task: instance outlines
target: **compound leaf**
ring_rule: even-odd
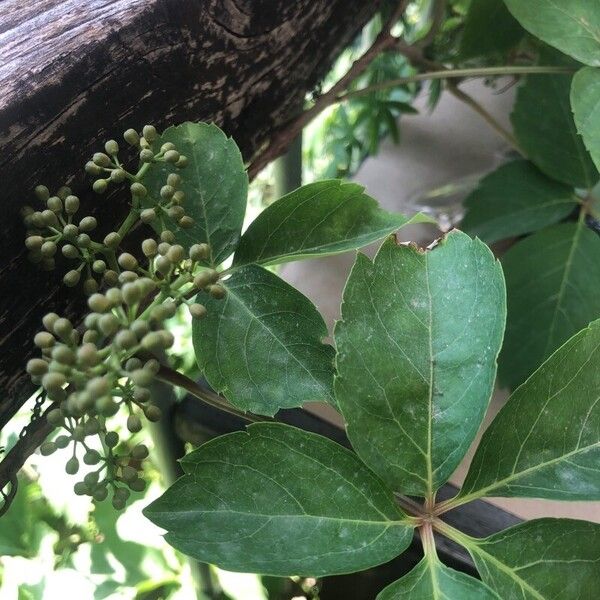
[[[366,195],[362,186],[337,180],[328,180],[305,185],[273,203],[254,220],[242,237],[234,259],[236,265],[252,263],[273,264],[339,253],[358,248],[382,238],[409,223],[426,222],[428,218],[418,215],[409,220],[402,215],[385,211],[379,208],[375,200]]]
[[[595,600],[598,596],[598,586],[600,582],[600,525],[580,520],[546,518],[534,520],[520,524],[481,540],[470,539],[466,545],[484,582],[497,592],[503,600],[555,600],[560,599]]]
[[[218,265],[233,252],[239,240],[247,202],[248,180],[241,154],[235,142],[214,124],[188,122],[167,128],[153,145],[158,148],[166,142],[173,142],[179,151],[188,158],[188,165],[180,171],[169,164],[161,163],[154,165],[145,178],[148,189],[160,189],[165,183],[169,172],[180,172],[182,180],[181,188],[185,193],[184,209],[194,220],[194,225],[188,229],[181,229],[173,220],[166,216],[155,227],[159,232],[166,228],[175,231],[177,242],[187,248],[193,244],[202,242],[210,244],[212,249],[211,263]]]
[[[583,139],[584,143],[591,155],[597,168],[600,168],[600,70],[587,67],[577,72],[573,78],[571,88],[571,103],[577,128]]]
[[[309,401],[325,401],[333,403],[333,371],[334,349],[321,341],[327,334],[326,325],[313,304],[297,290],[272,273],[256,265],[248,265],[237,270],[224,283],[228,293],[224,299],[212,299],[207,293],[201,292],[196,299],[208,308],[206,318],[194,321],[192,337],[197,360],[207,380],[215,390],[222,392],[232,404],[242,409],[261,414],[273,415],[281,408],[297,407]]]
[[[460,227],[470,235],[478,237],[488,243],[538,230],[560,221],[572,212],[577,202],[572,188],[547,177],[528,161],[516,160],[500,167],[495,171],[483,178],[478,187],[465,201],[467,211]]]
[[[386,241],[373,262],[360,254],[347,282],[342,305],[342,319],[335,327],[337,354],[336,400],[346,422],[348,435],[359,456],[397,491],[424,496],[436,489],[446,481],[463,457],[473,439],[487,408],[495,379],[496,359],[501,344],[505,315],[505,290],[501,269],[486,245],[454,230],[431,251],[396,244],[393,240]]]
[[[182,460],[186,474],[144,511],[148,518],[168,531],[166,538],[169,543],[189,556],[225,569],[283,576],[296,575],[318,576],[358,571],[391,560],[408,546],[413,536],[412,527],[395,503],[393,495],[360,461],[352,452],[323,437],[281,424],[261,423],[248,426],[247,431],[224,435],[205,444]]]
[[[525,29],[545,42],[585,64],[596,66],[600,66],[600,13],[597,0],[504,0],[508,8]]]
[[[564,344],[522,385],[516,390],[485,432],[474,457],[459,497],[464,499],[485,496],[528,497],[564,500],[600,500],[600,321],[595,321]]]
[[[590,188],[598,181],[598,172],[577,131],[571,110],[570,99],[571,75],[529,75],[519,89],[511,118],[517,140],[529,159],[548,176],[575,187]]]
[[[559,224],[540,231],[516,244],[504,255],[503,266],[507,285],[508,307],[507,325],[504,343],[499,361],[499,380],[512,389],[518,386],[556,349],[578,331],[600,315],[600,238],[582,222]]]
[[[377,596],[376,600],[429,600],[433,599],[448,600],[500,600],[498,595],[480,581],[470,576],[447,567],[438,560],[424,558],[406,575],[388,586]]]

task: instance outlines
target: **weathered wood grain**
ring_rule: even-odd
[[[83,210],[96,215],[102,224],[99,234],[110,230],[125,212],[125,198],[91,195],[81,169],[86,160],[107,138],[120,136],[127,127],[139,128],[149,121],[159,127],[190,119],[216,122],[237,140],[247,159],[296,113],[301,97],[317,83],[331,62],[373,12],[379,3],[356,0],[101,0],[0,0],[0,390],[0,428],[7,422],[31,391],[24,373],[25,362],[33,353],[32,335],[39,329],[42,315],[50,309],[76,318],[83,308],[79,292],[59,286],[59,273],[43,273],[27,262],[23,246],[24,232],[19,213],[24,204],[33,204],[32,189],[40,182],[54,189],[67,182],[83,200]]]

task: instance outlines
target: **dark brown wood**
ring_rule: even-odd
[[[0,0],[0,176],[1,180],[0,263],[0,429],[32,391],[23,372],[26,360],[34,354],[32,336],[39,329],[43,313],[52,310],[76,318],[83,309],[79,291],[69,291],[59,284],[61,270],[46,275],[27,262],[23,246],[24,232],[19,213],[24,204],[34,204],[31,190],[41,182],[54,190],[66,182],[83,198],[83,211],[97,215],[102,225],[100,234],[112,229],[125,212],[125,197],[94,197],[84,180],[82,165],[109,137],[119,138],[125,127],[141,128],[147,121],[161,127],[186,120],[214,121],[235,138],[248,160],[272,135],[297,114],[299,100],[316,85],[332,61],[376,9],[378,2],[355,0],[175,0]]]

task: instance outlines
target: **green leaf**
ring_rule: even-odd
[[[193,323],[193,343],[199,366],[214,389],[223,393],[231,403],[242,409],[261,414],[273,415],[281,408],[297,407],[309,401],[324,401],[335,403],[332,392],[334,349],[321,341],[328,334],[325,323],[313,304],[297,290],[272,273],[256,265],[248,265],[238,270],[224,283],[228,291],[225,299],[217,300],[204,293],[199,294],[197,300],[208,308],[207,317]]]
[[[363,187],[353,183],[345,183],[338,180],[328,180],[305,185],[276,201],[261,213],[251,224],[242,237],[233,262],[238,265],[251,263],[274,264],[338,253],[358,248],[382,238],[409,223],[430,221],[419,214],[409,220],[402,215],[385,211],[378,207],[376,201],[365,194]]]
[[[596,66],[600,66],[600,13],[597,0],[504,0],[508,8],[525,29],[545,42],[585,64]]]
[[[536,233],[513,246],[506,254],[502,262],[507,285],[508,307],[507,325],[503,347],[499,361],[499,380],[510,388],[514,388],[521,383],[557,348],[574,334],[600,315],[600,237],[580,222],[559,224]]]
[[[577,129],[582,137],[585,145],[591,154],[596,167],[600,169],[600,70],[587,67],[577,72],[573,78],[571,88],[571,104]]]
[[[409,544],[413,536],[412,527],[395,503],[393,495],[360,461],[352,452],[323,437],[281,424],[261,423],[249,426],[247,431],[222,436],[205,444],[182,460],[186,474],[145,510],[145,515],[156,524],[168,530],[167,541],[185,554],[228,570],[253,572],[274,575],[306,575],[317,576],[358,571],[388,561],[402,552]]]
[[[511,118],[517,140],[529,159],[533,162],[548,176],[575,187],[592,188],[598,179],[598,172],[577,131],[570,106],[570,97],[571,75],[529,75],[519,89]]]
[[[503,54],[517,44],[523,36],[523,30],[508,10],[502,0],[473,0],[466,17],[460,45],[460,58],[465,59],[493,54]]]
[[[397,491],[422,496],[428,495],[446,481],[464,456],[477,431],[488,405],[496,374],[496,359],[501,343],[505,317],[505,290],[501,269],[486,245],[454,230],[430,252],[386,240],[373,263],[363,255],[359,255],[347,283],[342,303],[342,320],[335,325],[337,356],[336,398],[347,425],[347,433],[357,453],[367,464]]]
[[[502,166],[482,179],[478,187],[464,202],[467,211],[460,227],[470,235],[479,237],[488,244],[506,238],[532,232],[558,222],[570,214],[577,204],[573,189],[547,177],[528,161],[516,160]]]
[[[600,525],[579,520],[545,518],[522,523],[482,540],[468,539],[467,547],[483,580],[505,600],[597,600],[600,578]]]
[[[188,166],[180,170],[166,163],[154,165],[143,181],[149,190],[159,190],[165,184],[168,173],[177,171],[182,177],[181,189],[185,192],[184,206],[186,213],[194,219],[195,225],[188,229],[182,229],[169,217],[164,216],[164,226],[158,224],[154,227],[159,231],[166,228],[174,231],[178,243],[187,248],[196,243],[209,243],[212,248],[211,263],[218,265],[230,255],[238,244],[246,208],[248,185],[248,180],[241,154],[235,142],[214,124],[186,122],[166,129],[154,144],[155,148],[166,142],[173,142],[179,151],[189,158]],[[147,199],[147,206],[154,205],[155,200]]]
[[[500,600],[499,596],[480,581],[470,576],[447,567],[435,558],[429,559],[425,557],[406,575],[388,586],[378,594],[376,600],[429,600],[433,599],[454,600]]]
[[[600,500],[600,321],[596,321],[573,337],[550,357],[526,382],[515,391],[484,434],[475,455],[459,497],[464,499],[484,496],[527,497],[567,500]]]

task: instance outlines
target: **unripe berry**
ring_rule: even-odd
[[[119,274],[118,279],[118,281],[122,284],[133,282],[137,281],[139,277],[135,272],[131,271],[123,271]]]
[[[96,152],[98,153],[94,153],[92,160],[95,164],[101,167],[109,167],[111,164],[111,160],[108,155],[104,154],[106,153]]]
[[[175,150],[176,148],[174,144],[170,142],[165,142],[167,143],[162,144],[160,150],[160,152],[164,154],[165,153],[172,150]]]
[[[166,229],[161,232],[160,236],[161,242],[163,242],[169,244],[173,244],[176,240],[175,234],[170,230]]]
[[[142,163],[150,163],[154,161],[154,154],[151,149],[146,148],[142,150],[141,151],[139,157]]]
[[[116,288],[110,288],[105,292],[105,296],[108,301],[113,308],[121,304],[123,299],[122,297],[122,293],[120,289],[115,287]]]
[[[135,304],[141,300],[142,294],[141,287],[135,282],[130,283],[123,284],[122,293],[123,299],[127,305],[131,306]]]
[[[159,372],[160,368],[160,363],[155,359],[149,359],[144,365],[144,369],[149,372],[155,375]]]
[[[165,151],[164,157],[165,161],[173,164],[178,162],[180,158],[180,153],[175,150],[170,150],[166,152]]]
[[[131,129],[127,129],[124,133],[124,138],[127,143],[133,146],[137,146],[139,143],[139,135],[135,130],[130,128]]]
[[[134,256],[129,253],[121,253],[118,258],[118,263],[123,269],[132,271],[137,268],[138,264],[137,260]]]
[[[208,259],[210,255],[210,245],[203,243],[201,244],[195,244],[191,246],[189,250],[189,254],[190,258],[194,261],[200,261]]]
[[[43,185],[40,185],[36,186],[34,191],[36,196],[40,201],[45,202],[49,197],[49,191],[47,187]]]
[[[167,252],[166,256],[173,264],[177,264],[181,262],[185,257],[185,253],[184,248],[180,245],[172,245]]]
[[[84,454],[83,461],[86,465],[94,465],[100,462],[101,458],[100,454],[95,450],[91,449],[92,450],[89,450]]]
[[[186,156],[182,155],[181,155],[179,159],[175,164],[176,167],[179,168],[185,168],[188,164],[188,159]]]
[[[68,224],[64,226],[63,231],[63,235],[67,240],[74,241],[78,235],[79,231],[78,227],[73,224]]]
[[[97,220],[91,216],[87,216],[82,219],[79,224],[80,230],[84,232],[89,232],[93,230],[97,227]]]
[[[226,295],[226,289],[222,286],[219,284],[214,284],[214,285],[209,286],[208,291],[213,298],[218,299],[223,299]]]
[[[85,430],[83,426],[79,425],[77,425],[73,430],[72,434],[72,438],[77,441],[82,442],[85,438]]]
[[[147,195],[147,191],[146,187],[142,184],[138,182],[134,182],[130,187],[130,192],[131,190],[132,195],[139,197],[144,197]]]
[[[149,327],[148,323],[144,320],[135,320],[130,326],[131,329],[138,338],[143,338],[149,331]]]
[[[46,226],[51,227],[58,227],[59,223],[56,214],[52,210],[46,209],[41,212],[42,218]]]
[[[130,489],[137,492],[141,492],[145,490],[146,484],[144,480],[138,477],[132,481],[128,482]]]
[[[189,216],[185,215],[179,219],[178,224],[181,228],[185,229],[189,229],[193,226],[195,222],[193,218]]]
[[[134,384],[140,386],[144,387],[149,386],[152,382],[154,377],[152,372],[142,368],[133,371],[130,375],[130,377]]]
[[[97,365],[101,360],[96,346],[91,343],[85,343],[77,349],[77,359],[80,365],[84,367],[92,367]]]
[[[160,191],[160,195],[164,200],[168,200],[171,199],[175,192],[175,190],[172,186],[168,185],[163,185],[165,186],[162,186]]]
[[[121,242],[121,236],[116,232],[109,232],[105,237],[103,241],[104,245],[109,248],[114,249],[118,247]]]
[[[163,341],[161,335],[157,332],[150,332],[144,336],[141,343],[143,347],[147,350],[156,350],[162,348]]]
[[[108,185],[108,180],[104,179],[98,179],[93,183],[92,187],[93,191],[99,194],[103,194],[107,189]]]
[[[102,487],[95,490],[94,489],[93,495],[93,499],[98,502],[104,501],[107,497],[108,495],[108,491],[106,487]]]
[[[174,204],[181,205],[183,202],[185,198],[185,194],[182,190],[177,190],[173,196],[172,201]]]
[[[83,290],[85,295],[89,296],[97,292],[99,288],[98,284],[95,279],[91,278],[87,278],[83,283]]]
[[[142,133],[144,137],[148,142],[152,142],[156,139],[157,135],[157,132],[154,126],[150,125],[145,125],[143,128]]]
[[[112,397],[108,396],[103,396],[96,400],[95,406],[97,413],[105,417],[109,417],[113,416],[117,413],[119,408],[117,403],[113,401]]]
[[[53,196],[47,199],[47,206],[49,210],[53,211],[54,213],[58,213],[62,212],[63,207],[61,199],[57,196]]]
[[[31,235],[26,238],[25,243],[27,249],[32,250],[40,250],[44,242],[44,237],[37,235]]]
[[[64,339],[69,338],[73,330],[73,325],[68,319],[64,318],[58,318],[54,324],[53,331],[56,335]]]
[[[64,284],[68,287],[72,287],[76,286],[79,282],[81,275],[79,271],[75,270],[70,270],[64,275],[63,280]]]
[[[80,482],[76,482],[73,487],[73,489],[75,494],[81,496],[86,495],[90,492],[89,487],[85,482],[81,481]]]
[[[88,298],[88,305],[91,310],[98,313],[103,313],[107,311],[110,307],[110,302],[103,294],[95,293]]]
[[[107,394],[110,390],[110,381],[103,377],[95,377],[87,383],[86,389],[91,395],[96,397],[101,396]]]
[[[199,289],[202,289],[208,285],[217,282],[219,278],[219,274],[216,270],[212,269],[208,269],[198,273],[194,279],[194,286]]]
[[[78,197],[73,195],[68,195],[65,200],[65,210],[68,215],[75,214],[79,210],[80,202]]]
[[[49,393],[54,392],[59,392],[62,388],[62,387],[66,382],[65,376],[60,373],[54,372],[49,372],[44,375],[42,379],[42,385]]]
[[[172,333],[166,330],[161,330],[160,332],[162,339],[163,344],[163,348],[166,349],[170,348],[174,343],[175,339]]]
[[[85,165],[84,169],[87,174],[94,176],[98,176],[102,174],[103,173],[103,169],[92,161],[88,161]]]
[[[85,331],[82,338],[83,342],[88,343],[96,344],[99,341],[100,337],[98,332],[94,330],[87,330],[89,331]]]
[[[116,271],[112,270],[107,270],[103,275],[103,280],[107,286],[113,286],[118,283],[119,277],[118,273]]]
[[[205,317],[207,313],[207,310],[205,306],[199,303],[194,303],[189,306],[189,311],[192,317],[199,319]]]
[[[38,332],[34,338],[34,343],[37,347],[42,349],[49,348],[54,345],[55,341],[54,337],[51,333],[47,332]]]
[[[162,414],[160,408],[155,405],[151,404],[144,407],[144,413],[147,419],[152,422],[156,422],[160,419]]]
[[[174,173],[170,173],[167,177],[167,184],[173,188],[177,188],[181,183],[181,178],[178,174]]]
[[[176,220],[180,220],[185,214],[183,207],[176,205],[174,205],[167,209],[167,215],[171,218]]]
[[[101,274],[105,272],[107,267],[106,263],[104,260],[98,259],[93,262],[92,266],[92,270],[96,273]]]
[[[77,236],[76,241],[77,246],[81,248],[88,248],[91,244],[91,240],[90,236],[86,233],[82,233]]]
[[[26,370],[31,376],[40,377],[48,372],[48,363],[44,360],[39,358],[30,359],[27,363]]]
[[[156,219],[156,212],[153,208],[149,208],[141,211],[140,215],[140,219],[142,222],[147,224],[150,223]]]
[[[65,467],[65,471],[69,474],[72,475],[76,474],[79,470],[79,460],[75,457],[71,457],[67,462]]]
[[[113,448],[116,447],[119,441],[119,436],[116,432],[112,431],[106,433],[105,438],[105,443],[109,448]]]
[[[149,390],[147,388],[139,387],[135,387],[133,393],[133,397],[136,402],[140,403],[144,403],[149,400],[151,395]]]
[[[136,357],[132,357],[127,360],[125,364],[125,370],[129,372],[136,371],[134,370],[138,369],[142,368],[143,364],[141,360],[140,359]]]
[[[109,337],[115,334],[119,329],[120,325],[118,320],[114,314],[110,313],[101,316],[98,321],[98,328],[105,336]]]
[[[55,443],[57,447],[57,448],[62,449],[66,448],[69,444],[71,440],[69,436],[65,435],[60,435],[55,439]],[[63,419],[61,414],[61,419]]]
[[[94,471],[87,473],[84,477],[84,482],[89,486],[94,486],[98,483],[99,477],[99,476],[98,472]],[[86,460],[87,452],[84,457],[84,462],[87,464],[96,464],[94,463],[88,463]]]
[[[157,253],[158,249],[157,248],[157,244],[155,240],[151,238],[147,238],[142,243],[142,251],[146,257],[154,257]]]
[[[126,180],[127,175],[125,171],[125,170],[118,168],[110,172],[110,180],[114,182],[115,183],[121,183]]]
[[[105,149],[106,153],[110,155],[114,155],[118,153],[119,151],[119,147],[118,143],[114,140],[108,140],[105,144]]]
[[[130,349],[137,345],[138,341],[135,335],[132,331],[126,330],[121,330],[115,337],[115,344],[121,349]]]
[[[62,253],[65,258],[71,259],[75,259],[79,257],[80,253],[76,246],[75,246],[71,244],[65,244],[62,248]]]
[[[132,457],[137,460],[142,460],[148,457],[149,453],[148,448],[143,444],[138,444],[132,449],[131,454]]]
[[[48,456],[52,454],[56,451],[57,447],[55,443],[51,442],[44,442],[40,447],[40,451],[43,456]]]
[[[142,430],[142,424],[140,418],[136,415],[129,415],[127,422],[127,429],[132,433],[136,433]]]
[[[51,241],[47,241],[42,244],[41,248],[41,252],[42,256],[46,258],[50,258],[55,255],[57,250],[57,245]]]
[[[170,271],[172,267],[171,261],[165,256],[159,256],[156,260],[155,266],[157,271],[163,275],[167,275]]]
[[[68,346],[61,344],[55,346],[52,350],[52,359],[64,365],[73,365],[75,362],[75,354]]]

